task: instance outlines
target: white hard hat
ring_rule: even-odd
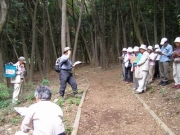
[[[132,47],[128,47],[127,52],[128,52],[132,53],[133,51]]]
[[[148,46],[147,50],[148,49],[150,50],[153,51],[153,47],[152,46]]]
[[[176,37],[175,41],[173,42],[177,42],[180,43],[180,37]]]
[[[147,50],[147,46],[143,44],[141,44],[140,49],[142,49]]]
[[[123,48],[122,51],[125,52],[128,50],[125,48]]]
[[[65,47],[63,52],[65,52],[69,50],[71,50],[71,48],[69,47]]]
[[[136,45],[133,49],[134,52],[139,52],[139,47],[137,46]]]
[[[154,49],[160,49],[159,44],[155,44]]]
[[[164,37],[164,38],[161,39],[160,45],[164,45],[164,43],[168,41],[168,39]]]

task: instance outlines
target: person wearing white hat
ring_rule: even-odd
[[[157,56],[155,62],[155,66],[154,79],[157,78],[161,77],[160,76],[159,67],[159,60],[161,56],[158,52],[156,52],[157,49],[160,50],[160,48],[159,44],[156,44],[154,47],[154,51],[155,49],[154,53],[158,55]],[[160,52],[160,51],[159,50],[159,52]]]
[[[21,78],[25,77],[22,75],[26,72],[24,71],[26,70],[22,70],[22,67],[26,61],[24,57],[22,56],[18,58],[18,62],[15,64],[13,65],[17,67],[16,77],[15,78],[11,78],[11,83],[15,84],[14,85],[14,89],[13,94],[12,103],[16,104],[18,100],[19,95],[21,90],[21,85],[22,87],[23,79]],[[24,69],[24,66],[23,68]]]
[[[172,46],[168,43],[168,39],[164,37],[163,39],[162,37],[160,44],[162,45],[161,50],[161,56],[159,62],[159,66],[160,76],[161,80],[158,85],[164,86],[167,85],[170,79],[170,65],[171,57],[173,50]]]
[[[135,46],[133,49],[133,51],[135,55],[137,58],[137,59],[133,64],[133,90],[135,90],[139,87],[138,80],[135,76],[135,72],[137,64],[140,60],[142,56],[142,55],[139,51],[139,47]]]
[[[59,64],[61,68],[60,73],[59,71],[60,77],[59,75],[60,79],[59,77],[60,81],[60,89],[59,94],[60,92],[60,97],[63,99],[64,96],[67,83],[69,83],[72,88],[75,98],[76,97],[81,96],[78,93],[77,88],[77,84],[75,78],[73,77],[72,68],[76,65],[72,65],[72,63],[70,59],[71,53],[71,48],[69,47],[65,47],[63,53],[65,53],[61,56]]]
[[[128,47],[127,52],[127,53],[124,58],[125,68],[125,82],[128,83],[133,83],[133,72],[131,71],[132,65],[130,61],[131,57],[134,56],[132,47]]]
[[[174,41],[176,48],[173,53],[172,56],[174,61],[173,62],[173,76],[175,83],[176,84],[172,87],[175,88],[179,89],[180,87],[180,37],[176,37],[175,41]]]
[[[122,50],[122,55],[123,56],[119,57],[121,62],[122,68],[122,73],[123,79],[125,82],[125,71],[124,58],[127,53],[127,50],[128,49],[124,48]]]
[[[149,54],[149,62],[150,60],[149,65],[149,72],[147,80],[148,85],[150,83],[152,83],[154,74],[155,65],[155,61],[157,57],[157,54],[153,52],[153,47],[152,46],[148,46],[147,50]]]
[[[140,51],[142,54],[142,56],[140,60],[137,64],[137,66],[139,66],[141,68],[142,72],[142,78],[138,78],[138,82],[139,86],[137,90],[136,89],[135,94],[139,94],[144,92],[145,91],[146,91],[147,78],[149,69],[149,52],[148,54],[146,45],[142,44],[140,47]]]

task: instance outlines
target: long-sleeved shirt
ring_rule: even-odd
[[[143,54],[139,53],[136,55],[138,59],[133,63],[133,67],[134,65],[135,67],[140,60],[142,56],[142,55]]]
[[[162,46],[161,49],[161,53],[162,51],[163,55],[162,54],[159,61],[162,62],[166,62],[171,61],[170,56],[172,55],[173,49],[171,45],[169,44],[165,46]]]
[[[72,70],[72,63],[70,59],[64,54],[63,54],[60,59],[60,64],[59,62],[61,69],[68,70]]]
[[[137,66],[143,67],[142,68],[143,71],[148,71],[149,69],[149,53],[146,51],[145,51],[142,56],[140,60],[137,64]]]
[[[30,131],[28,130],[33,130],[33,135],[57,135],[62,133],[65,131],[64,126],[62,122],[63,113],[60,107],[52,102],[50,101],[40,101],[32,105],[28,108],[27,114],[26,114],[21,126],[21,131],[26,132]]]
[[[151,66],[155,65],[156,58],[158,57],[158,54],[157,54],[153,52],[149,55],[150,64]]]

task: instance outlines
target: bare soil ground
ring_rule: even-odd
[[[82,91],[86,88],[87,82],[80,76],[83,76],[87,78],[91,84],[86,96],[85,100],[83,104],[79,128],[78,135],[167,135],[167,133],[162,129],[144,108],[142,104],[137,100],[133,93],[132,86],[123,82],[121,78],[121,70],[119,65],[114,65],[109,69],[104,71],[100,68],[88,66],[79,67],[76,71],[76,78],[80,91]],[[176,135],[180,135],[180,109],[179,105],[180,101],[180,95],[177,90],[171,89],[172,83],[164,87],[156,85],[160,80],[155,80],[154,84],[148,85],[147,91],[140,96],[161,119]],[[9,108],[5,109],[11,109],[6,112],[4,110],[0,110],[0,135],[12,135],[20,129],[22,119],[13,109],[14,108]],[[65,102],[58,104],[61,104],[64,114],[64,123],[66,127],[66,131],[70,134],[72,130],[73,125],[76,114],[79,101],[73,98],[74,97],[70,94],[72,89],[68,86],[66,90],[66,98]],[[49,86],[52,90],[53,94],[52,101],[57,98],[59,98],[59,83],[58,74],[52,71],[49,76],[50,83]],[[26,101],[23,97],[20,106],[27,106],[33,103],[35,101]],[[38,73],[34,78],[34,79],[38,84],[40,81]],[[29,91],[22,92],[29,94]]]

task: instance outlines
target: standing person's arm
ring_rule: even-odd
[[[142,55],[141,59],[137,64],[137,66],[140,66],[144,64],[148,58],[148,55]]]

